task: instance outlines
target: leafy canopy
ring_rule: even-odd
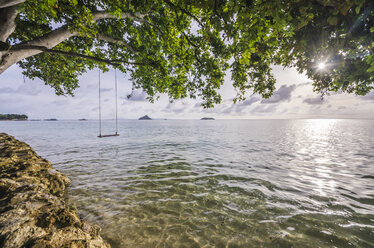
[[[153,0],[29,0],[18,6],[19,13],[16,20],[16,28],[6,41],[10,44],[21,44],[38,39],[65,25],[76,34],[55,46],[51,50],[67,52],[59,53],[47,50],[18,62],[28,77],[41,79],[56,90],[56,94],[73,94],[73,90],[79,86],[77,77],[88,70],[98,67],[105,71],[110,65],[131,76],[134,88],[141,88],[149,95],[151,100],[160,93],[167,93],[171,99],[202,97],[205,107],[211,107],[222,100],[217,91],[223,83],[225,74],[230,71],[233,85],[238,92],[235,100],[243,100],[249,90],[266,98],[271,96],[275,88],[275,80],[271,72],[271,65],[293,66],[313,80],[314,89],[322,94],[332,91],[344,91],[361,95],[366,94],[374,88],[374,5],[372,1],[355,0]],[[111,18],[95,19],[98,12],[105,12],[111,14]],[[324,70],[318,69],[318,64],[323,62],[327,65]]]

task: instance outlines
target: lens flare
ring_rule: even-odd
[[[326,64],[322,62],[318,64],[318,69],[322,70],[326,68]]]

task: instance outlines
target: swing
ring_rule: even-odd
[[[115,109],[116,113],[115,118],[115,133],[113,134],[102,135],[101,120],[101,83],[100,72],[100,68],[99,71],[99,133],[98,137],[101,138],[106,137],[119,136],[118,131],[118,120],[117,102],[117,82],[116,67],[115,70]]]

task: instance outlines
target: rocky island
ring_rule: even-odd
[[[137,120],[152,120],[152,118],[151,118],[147,115],[141,117]]]
[[[201,120],[216,120],[214,118],[210,117],[205,117],[201,118]]]
[[[70,181],[66,176],[52,168],[51,164],[46,160],[37,155],[30,146],[4,133],[0,133],[0,247],[7,248],[30,247],[52,247],[61,248],[70,247],[83,248],[88,247],[92,248],[111,247],[99,235],[100,227],[81,220],[78,215],[76,209],[67,205],[64,196],[66,192],[66,188]]]

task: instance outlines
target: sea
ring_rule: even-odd
[[[93,120],[83,121],[14,121],[0,122],[0,132],[5,132],[31,145],[37,153],[51,162],[55,168],[68,176],[72,180],[67,195],[68,204],[76,207],[82,218],[102,227],[101,234],[113,247],[309,247],[374,247],[374,120],[354,119],[297,119],[291,120],[156,120],[149,121],[119,120],[118,125],[119,137],[98,138],[98,122]],[[107,120],[102,122],[103,134],[112,134],[115,129],[114,121]]]

